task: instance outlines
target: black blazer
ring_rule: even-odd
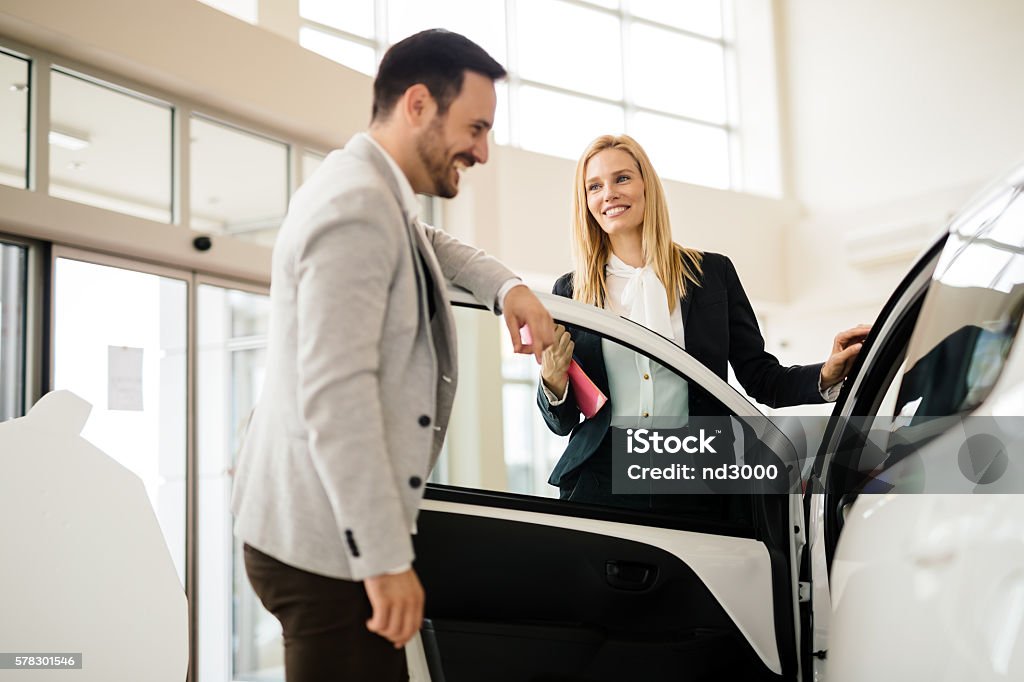
[[[783,367],[775,356],[767,352],[752,308],[734,266],[727,256],[705,251],[702,262],[703,272],[699,286],[689,285],[681,303],[686,351],[725,381],[730,362],[740,383],[749,395],[759,402],[773,408],[825,402],[817,388],[822,364]],[[564,476],[578,468],[600,447],[608,432],[611,420],[610,401],[592,418],[580,422],[580,413],[570,384],[567,400],[557,406],[551,407],[542,388],[538,387],[538,405],[550,430],[559,435],[570,435],[569,444],[550,475],[549,484],[558,485]],[[607,395],[609,388],[600,336],[575,328],[569,328],[574,344],[574,358],[600,389]],[[691,416],[715,416],[728,414],[724,407],[707,392],[692,384],[689,393],[689,408]],[[571,298],[573,294],[572,272],[557,279],[552,290],[555,295]]]

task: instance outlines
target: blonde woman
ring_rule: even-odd
[[[766,349],[751,306],[732,262],[724,255],[685,248],[673,242],[663,187],[643,148],[629,136],[602,136],[591,142],[577,164],[573,195],[573,232],[577,269],[558,278],[552,290],[555,294],[601,307],[648,327],[678,344],[725,381],[729,363],[747,393],[762,404],[778,407],[833,401],[869,330],[865,325],[838,334],[830,357],[824,364],[784,367]],[[652,418],[655,404],[658,416],[716,416],[724,413],[711,396],[665,370],[648,369],[635,353],[582,330],[569,331],[556,327],[556,343],[544,353],[538,403],[550,430],[571,439],[551,474],[548,482],[559,487],[563,499],[611,502],[610,420],[614,415]],[[566,374],[573,356],[609,400],[597,414],[583,421]]]

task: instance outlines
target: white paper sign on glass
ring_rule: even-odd
[[[108,410],[143,411],[143,348],[112,346],[108,346]]]

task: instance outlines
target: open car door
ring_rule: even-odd
[[[881,679],[933,678],[986,679],[1013,678],[970,644],[970,638],[958,628],[954,636],[944,622],[964,623],[969,617],[950,605],[976,601],[975,585],[1000,584],[1005,575],[1017,575],[1019,564],[1010,551],[999,551],[1000,558],[982,560],[981,548],[998,531],[997,544],[1017,531],[970,522],[986,512],[991,492],[1012,501],[1024,485],[1024,465],[1006,454],[1021,452],[1021,435],[1002,426],[1019,424],[1019,416],[1005,396],[1019,392],[1021,370],[1009,370],[1024,308],[1024,166],[1019,166],[974,198],[920,257],[884,306],[839,398],[812,469],[806,502],[809,533],[801,574],[813,587],[811,606],[804,609],[805,669],[814,663],[816,680],[832,665],[835,679],[862,679],[865,674]],[[920,576],[932,567],[958,559],[985,568],[966,585]],[[930,649],[915,649],[906,633],[912,633],[914,642],[929,642]],[[961,601],[954,597],[966,589],[972,596]],[[913,591],[930,579],[930,590]],[[1009,593],[999,593],[997,601],[1010,601]],[[997,450],[978,446],[998,442]],[[993,417],[1012,418],[999,424]]]
[[[805,538],[800,494],[689,494],[684,504],[627,508],[612,501],[599,504],[562,500],[546,479],[568,440],[548,432],[535,402],[540,372],[533,357],[512,354],[503,322],[463,292],[454,292],[460,359],[458,394],[444,453],[428,485],[418,525],[415,568],[427,593],[422,640],[432,682],[555,680],[576,681],[715,679],[771,680],[799,678],[796,559]],[[709,393],[731,419],[758,419],[763,426],[758,438],[781,453],[792,445],[752,404],[675,344],[623,318],[562,298],[541,294],[542,300],[559,323],[601,335],[603,344],[613,344],[646,357],[656,367],[684,379],[690,389]]]

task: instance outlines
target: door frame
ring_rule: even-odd
[[[23,336],[24,350],[24,361],[22,401],[25,414],[42,396],[49,381],[49,347],[48,333],[49,327],[49,281],[47,277],[50,260],[48,243],[0,231],[0,243],[26,248],[25,301],[24,332]]]

